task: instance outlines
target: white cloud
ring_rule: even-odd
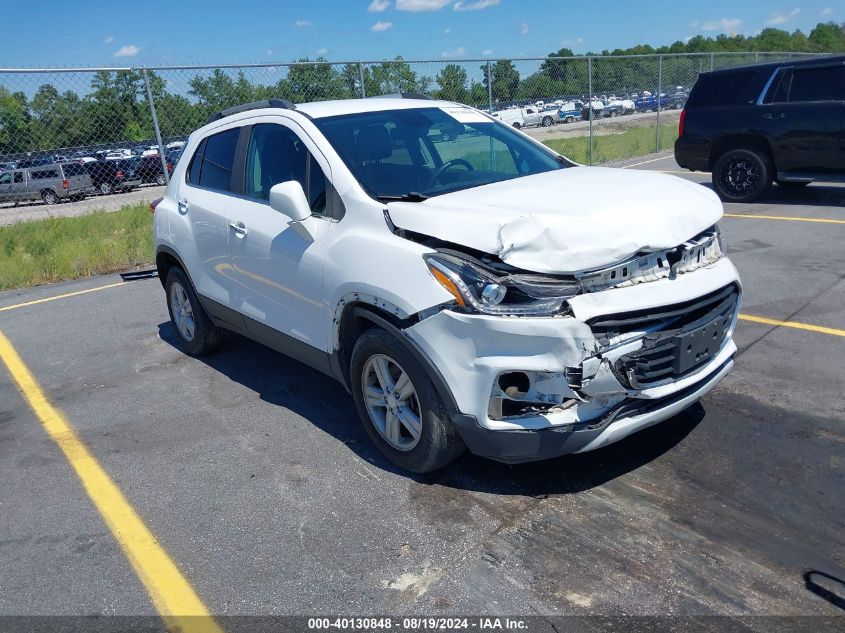
[[[368,8],[368,11],[377,13],[384,12],[388,8],[390,4],[390,0],[372,0]]]
[[[530,29],[527,23],[523,22],[520,27],[520,33],[524,35],[528,33]]]
[[[494,53],[494,51],[490,49],[485,49],[487,50],[483,50],[481,54],[487,56],[493,55]]]
[[[686,44],[690,42],[689,41],[694,37],[692,35],[688,35],[684,37],[682,41]]]
[[[568,46],[579,45],[584,42],[584,37],[576,37],[578,38],[563,40],[561,42],[561,46],[570,47]]]
[[[106,44],[110,44],[114,41],[114,37],[113,36],[109,36],[104,39],[104,43]]]
[[[437,11],[452,3],[454,0],[396,0],[395,8],[400,11],[418,12],[427,11]]]
[[[392,28],[393,24],[391,22],[379,21],[372,25],[371,30],[375,32],[382,32]]]
[[[688,24],[692,28],[697,28],[700,24],[701,23],[697,20],[694,20]]]
[[[828,7],[824,9],[820,12],[821,17],[822,16],[828,16],[833,15],[834,11],[831,7]]]
[[[313,22],[306,20],[296,20],[295,24],[297,28],[304,28],[312,26]]]
[[[767,26],[774,26],[783,24],[789,21],[800,13],[800,9],[796,7],[787,13],[781,14],[776,14],[772,16],[764,22]]]
[[[702,30],[707,31],[724,31],[732,33],[737,32],[744,22],[738,18],[720,18],[722,19],[702,23],[701,26]]]
[[[453,5],[453,10],[458,11],[469,11],[480,10],[499,5],[500,0],[478,0],[468,3],[460,0]]]
[[[445,51],[441,54],[443,58],[448,58],[463,57],[465,54],[465,47],[461,46],[452,51]]]
[[[134,45],[124,45],[114,53],[114,57],[131,57],[136,55],[140,52],[140,48]]]
[[[451,27],[447,27],[443,30],[443,34],[446,35],[447,35],[451,34],[452,30],[452,28]]]
[[[266,51],[266,55],[269,56],[271,56],[273,54],[273,50],[271,49],[267,49]]]
[[[316,54],[318,56],[324,56],[328,53],[328,49],[324,47],[317,49]]]

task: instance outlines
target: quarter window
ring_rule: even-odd
[[[0,175],[0,184],[11,184],[12,180],[12,174],[8,173]]]
[[[23,183],[24,181],[24,176],[23,172],[15,172],[14,175],[14,183]]]
[[[235,128],[207,137],[198,180],[200,186],[223,191],[231,191],[232,172],[235,154],[240,128]]]
[[[845,66],[841,65],[834,66],[794,70],[789,95],[789,102],[837,101],[845,100]]]

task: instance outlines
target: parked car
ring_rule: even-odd
[[[634,101],[636,112],[651,112],[666,109],[671,106],[671,100],[664,92],[659,95],[660,96],[645,92],[643,95]]]
[[[53,205],[64,199],[81,199],[92,190],[92,182],[90,177],[82,166],[77,163],[62,163],[28,168],[22,168],[3,172],[0,176],[0,202],[18,202],[41,199],[46,205]]]
[[[604,116],[604,105],[602,101],[594,98],[589,101],[589,106],[586,102],[582,106],[582,117],[585,119],[593,118],[594,119],[600,118]]]
[[[114,160],[105,160],[86,163],[84,167],[90,175],[93,186],[100,194],[107,194],[131,190],[141,185],[141,178],[136,174],[131,162],[126,159],[118,159]]]
[[[0,171],[4,171],[13,170],[18,168],[18,164],[15,162],[4,162],[0,163]]]
[[[498,119],[504,123],[518,129],[522,128],[526,125],[525,114],[521,109],[515,108],[511,108],[502,110],[492,113],[492,116]]]
[[[723,208],[714,193],[667,174],[580,166],[479,111],[454,103],[405,97],[360,99],[295,105],[277,100],[243,105],[220,113],[191,135],[163,198],[152,204],[156,262],[174,328],[165,335],[189,354],[205,354],[221,343],[221,330],[232,330],[281,351],[339,380],[349,389],[366,432],[386,458],[406,470],[428,473],[456,459],[463,450],[507,462],[522,462],[595,449],[671,417],[709,392],[731,369],[736,349],[732,336],[740,301],[739,277],[722,250],[718,227]]]
[[[798,61],[788,61],[716,70],[700,75],[681,114],[678,139],[675,144],[675,158],[679,165],[687,169],[711,172],[714,189],[725,201],[746,202],[755,200],[774,182],[785,188],[803,187],[814,181],[845,182],[845,56],[837,55]]]
[[[165,177],[160,157],[157,155],[136,158],[133,162],[134,171],[140,179],[142,183],[154,183],[158,185],[162,185],[166,184]],[[175,163],[167,159],[168,174],[172,173]]]
[[[583,119],[584,104],[579,101],[575,101],[562,104],[558,111],[558,118],[564,123],[572,123]]]

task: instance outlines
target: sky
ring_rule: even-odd
[[[845,5],[839,0],[712,0],[705,2],[606,0],[596,2],[549,0],[149,0],[134,2],[86,0],[69,5],[66,0],[37,0],[37,14],[53,17],[35,22],[32,2],[4,3],[0,25],[0,67],[112,66],[276,62],[322,57],[332,61],[392,59],[399,54],[406,59],[541,57],[566,46],[577,53],[627,47],[643,43],[659,46],[698,35],[715,36],[721,33],[755,34],[767,26],[807,32],[820,21],[845,21]]]

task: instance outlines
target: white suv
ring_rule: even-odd
[[[710,391],[731,368],[736,348],[732,336],[741,297],[736,270],[726,257],[716,223],[723,213],[720,201],[709,189],[659,173],[579,166],[480,111],[456,104],[408,96],[300,104],[271,100],[226,110],[191,135],[163,199],[153,209],[157,264],[173,322],[188,354],[206,354],[218,344],[222,328],[254,339],[337,378],[352,394],[365,430],[389,461],[420,473],[444,466],[464,450],[506,462],[528,461],[595,449],[675,415]]]

